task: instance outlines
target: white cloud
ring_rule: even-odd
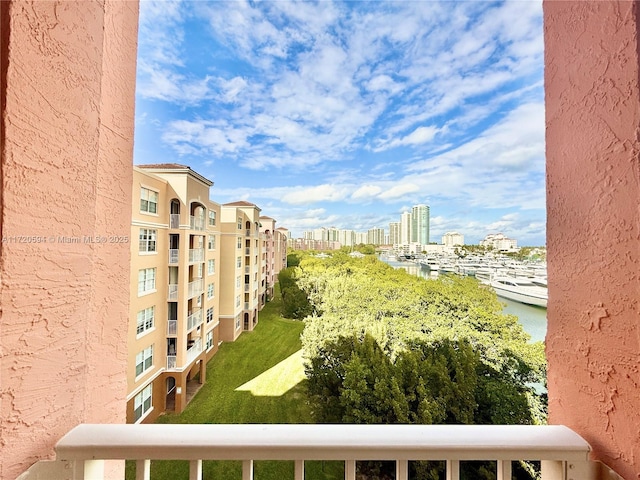
[[[364,185],[355,190],[351,195],[351,199],[369,199],[374,197],[378,195],[382,190],[380,186],[374,185]]]
[[[416,192],[420,190],[419,186],[413,183],[401,183],[389,188],[379,195],[379,198],[386,200],[393,199],[397,199],[411,193]]]
[[[284,195],[282,199],[283,202],[296,205],[320,202],[336,202],[344,199],[347,194],[346,189],[336,187],[332,185],[325,184],[302,189],[297,189]]]

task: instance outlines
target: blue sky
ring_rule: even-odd
[[[540,1],[356,1],[352,2],[312,1],[141,1],[136,105],[135,164],[168,162],[185,164],[215,182],[210,199],[220,203],[241,200],[253,202],[296,236],[314,228],[335,226],[360,231],[388,225],[415,204],[429,204],[431,212],[431,240],[439,243],[442,233],[455,230],[465,235],[466,243],[478,243],[486,234],[500,232],[517,239],[519,245],[545,245],[544,114],[542,9]]]

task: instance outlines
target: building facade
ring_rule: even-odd
[[[262,254],[262,242],[260,238],[260,208],[251,202],[239,201],[221,205],[221,241],[223,254],[220,262],[221,266],[220,276],[223,280],[220,289],[220,317],[221,339],[225,341],[233,341],[244,331],[252,331],[258,323],[258,313],[262,308],[265,289],[263,278],[266,268],[266,262]]]
[[[430,232],[429,226],[430,218],[430,211],[429,206],[422,204],[420,205],[416,205],[412,207],[411,216],[411,233],[410,242],[425,245],[429,244]]]
[[[152,422],[164,411],[180,412],[185,408],[191,393],[206,380],[206,362],[215,354],[220,340],[219,327],[219,276],[215,266],[220,263],[219,205],[209,201],[209,190],[213,183],[185,166],[176,164],[157,164],[134,167],[132,195],[130,320],[128,332],[127,419],[129,423]]]
[[[464,245],[464,236],[457,232],[446,232],[442,237],[442,244],[448,247],[460,246]]]

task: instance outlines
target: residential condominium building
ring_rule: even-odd
[[[464,245],[464,236],[457,232],[446,232],[442,237],[442,244],[449,247],[458,246]]]
[[[423,205],[416,205],[412,207],[411,216],[411,237],[410,242],[426,245],[429,244],[430,231],[429,230],[429,206],[421,204]]]
[[[220,332],[222,341],[233,341],[244,331],[252,331],[258,323],[258,313],[264,305],[262,301],[265,289],[262,280],[266,263],[262,256],[262,243],[260,239],[260,224],[259,219],[261,209],[251,202],[239,201],[221,205],[221,246],[223,253],[220,263],[220,276],[222,280],[220,288]]]
[[[213,183],[186,166],[177,163],[134,166],[132,195],[130,319],[128,332],[127,405],[127,423],[152,422],[164,411],[181,412],[186,406],[189,396],[206,378],[206,363],[215,353],[220,340],[219,321],[219,274],[215,267],[220,263],[220,206],[209,200],[209,190]]]
[[[496,233],[494,234],[489,234],[481,241],[479,243],[480,246],[490,247],[495,250],[504,251],[508,251],[517,249],[517,240],[506,237],[503,233]]]
[[[260,224],[260,234],[262,241],[262,257],[265,264],[261,282],[262,291],[264,292],[261,299],[262,304],[274,297],[274,286],[277,279],[277,275],[281,269],[286,267],[287,234],[287,230],[283,228],[276,228],[276,220],[267,216],[262,216],[259,218]]]

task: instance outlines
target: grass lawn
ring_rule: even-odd
[[[160,417],[156,423],[186,423],[190,424],[217,423],[313,423],[306,399],[304,372],[302,367],[300,335],[304,326],[303,322],[285,319],[280,316],[281,303],[278,291],[276,297],[263,308],[259,315],[259,322],[253,332],[244,332],[234,343],[223,343],[218,352],[208,363],[206,382],[182,413],[178,415],[169,413]],[[188,479],[188,461],[152,461],[151,476],[152,480],[171,480]],[[293,477],[293,462],[255,462],[254,480],[284,480]],[[240,480],[242,476],[240,462],[221,462],[205,461],[203,467],[203,479]],[[307,480],[325,480],[345,477],[341,462],[306,462],[305,467]],[[132,480],[136,477],[133,462],[128,462],[126,479]]]

